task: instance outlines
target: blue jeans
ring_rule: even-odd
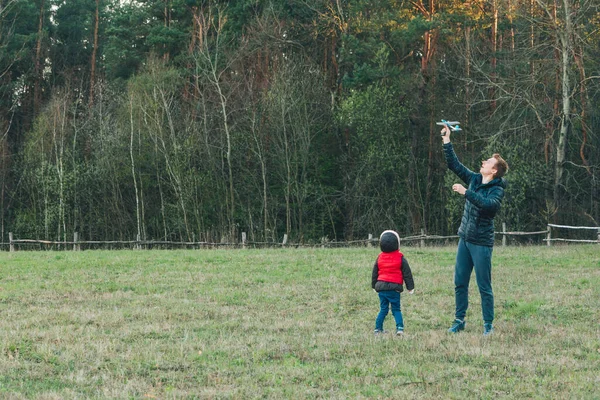
[[[454,278],[456,307],[455,317],[464,321],[468,306],[468,291],[471,274],[473,269],[475,270],[476,279],[481,298],[482,312],[484,323],[492,323],[494,318],[494,300],[491,282],[492,278],[491,271],[491,267],[492,247],[476,245],[466,242],[461,238],[459,241],[456,259]]]
[[[375,329],[383,330],[383,324],[386,317],[389,311],[390,305],[396,324],[396,330],[403,330],[404,328],[403,317],[401,312],[400,303],[400,293],[395,291],[382,291],[378,293],[380,301],[380,311],[376,319]]]

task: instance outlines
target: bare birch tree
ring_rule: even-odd
[[[559,55],[560,66],[559,71],[560,92],[556,95],[561,105],[559,115],[560,121],[554,164],[553,202],[556,209],[560,211],[565,191],[564,175],[569,137],[569,133],[572,129],[572,119],[574,111],[573,106],[573,99],[576,93],[576,88],[582,85],[584,81],[579,82],[575,79],[577,75],[574,66],[577,66],[576,51],[577,26],[579,25],[581,17],[589,10],[590,5],[587,1],[581,2],[573,0],[562,0],[551,3],[543,0],[535,0],[545,14],[556,38],[556,50]],[[580,113],[585,113],[585,110],[579,110]]]
[[[201,75],[199,78],[208,82],[210,87],[214,90],[219,115],[221,119],[221,126],[225,141],[224,157],[226,165],[228,185],[228,194],[227,198],[229,234],[233,239],[235,235],[235,227],[236,205],[234,181],[233,151],[232,136],[235,124],[231,117],[233,111],[231,103],[232,98],[238,89],[238,85],[235,81],[235,76],[240,74],[233,67],[241,50],[239,47],[234,55],[226,52],[228,44],[225,39],[224,28],[227,21],[225,11],[219,8],[206,7],[207,9],[195,15],[201,30],[201,39],[196,41],[196,50],[194,54],[197,65],[196,71]]]

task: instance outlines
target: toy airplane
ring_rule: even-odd
[[[463,130],[459,127],[459,122],[455,121],[451,121],[441,120],[441,122],[438,122],[435,124],[443,126],[447,126],[451,129],[450,130],[454,132]]]

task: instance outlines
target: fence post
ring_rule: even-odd
[[[597,237],[598,242],[600,245],[600,227],[598,228]]]
[[[242,232],[242,248],[245,249],[246,249],[246,232]]]
[[[287,234],[284,234],[282,244],[283,247],[287,244],[288,236]]]
[[[548,229],[547,236],[547,246],[551,246],[551,228],[548,224],[547,226],[547,231]]]
[[[425,238],[425,233],[424,229],[421,229],[421,234],[420,247],[425,247],[425,243],[424,236]]]
[[[136,241],[137,241],[136,245],[136,249],[140,250],[141,249],[141,245],[140,243],[141,239],[140,234],[137,234]]]
[[[10,252],[14,252],[15,251],[15,247],[13,241],[13,233],[11,232],[9,232],[9,250]]]
[[[373,242],[372,244],[373,236],[372,234],[368,234],[368,242],[367,247],[373,247]],[[600,236],[600,233],[599,234]]]
[[[507,243],[506,234],[506,224],[504,221],[502,224],[503,235],[502,240],[502,246],[505,247]]]
[[[73,247],[73,251],[78,251],[78,244],[77,246],[78,238],[78,232],[74,232]]]

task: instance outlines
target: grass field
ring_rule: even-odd
[[[370,288],[370,273],[378,249],[320,249],[40,252],[0,252],[0,399],[148,398],[169,399],[196,398],[424,398],[556,398],[600,398],[600,245],[543,247],[498,247],[494,249],[493,274],[496,305],[495,335],[483,339],[479,296],[473,275],[466,332],[456,335],[445,333],[453,318],[453,262],[456,248],[403,248],[415,276],[416,294],[401,296],[407,337],[372,335],[379,300]],[[386,327],[393,330],[392,315],[387,316]]]

